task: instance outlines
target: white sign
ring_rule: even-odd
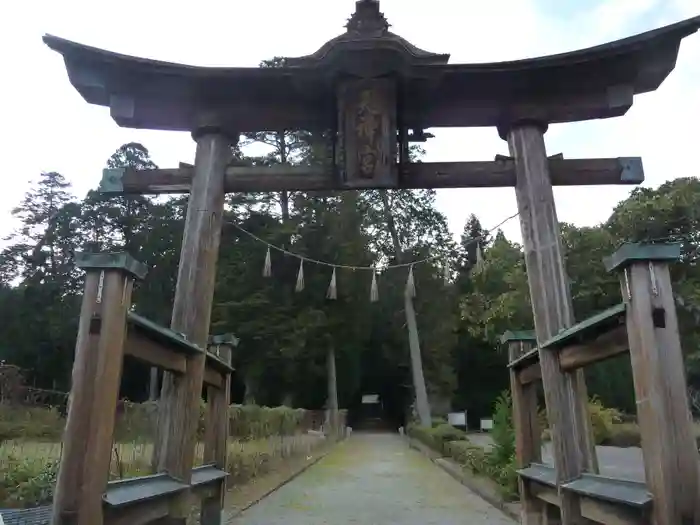
[[[481,419],[480,425],[482,431],[492,430],[493,428],[493,420],[491,419]]]
[[[466,412],[454,412],[448,414],[448,424],[455,426],[466,426]]]
[[[377,394],[368,394],[362,396],[362,404],[375,404],[379,403],[379,395]]]

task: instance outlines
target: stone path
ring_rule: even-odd
[[[394,525],[514,525],[512,520],[460,484],[418,452],[410,449],[398,435],[386,434],[362,434],[356,433],[310,469],[230,522],[237,525]]]

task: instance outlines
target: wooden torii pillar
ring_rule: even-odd
[[[225,169],[231,157],[231,146],[237,141],[237,134],[228,132],[214,120],[204,121],[191,133],[197,144],[195,162],[183,237],[171,324],[171,329],[184,335],[190,341],[202,348],[207,347],[224,206],[225,191],[223,182]],[[205,366],[205,353],[188,363],[195,371],[179,377],[169,373],[164,373],[158,424],[158,434],[173,436],[161,450],[156,465],[158,471],[164,471],[186,483],[190,483],[195,451],[197,429]],[[173,506],[168,525],[184,525],[190,512],[188,498],[182,497],[178,505]],[[165,401],[189,408],[181,411],[168,410]],[[182,419],[168,417],[173,413],[182,414]]]
[[[508,142],[510,152],[514,159],[517,179],[515,188],[525,254],[525,258],[537,343],[541,344],[574,323],[574,316],[568,278],[566,271],[560,228],[557,216],[544,138],[548,123],[522,119],[513,121],[510,125],[498,128],[500,136]],[[597,472],[595,445],[587,405],[588,398],[583,370],[568,374],[560,369],[557,356],[550,352],[540,351],[540,361],[549,423],[552,433],[553,453],[558,485],[577,478],[584,472]],[[581,519],[576,500],[569,493],[561,492],[561,518],[564,525],[578,523]],[[528,513],[524,515],[528,525],[541,523],[543,516],[536,513]],[[563,440],[555,429],[569,428],[567,434],[576,436],[574,440]],[[577,396],[569,395],[576,390]]]

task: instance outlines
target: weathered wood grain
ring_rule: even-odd
[[[650,522],[648,517],[641,512],[626,508],[596,499],[585,497],[580,498],[581,515],[596,523],[601,523],[607,525],[643,525]]]
[[[187,366],[187,358],[184,354],[171,351],[165,346],[157,343],[133,330],[129,330],[124,347],[124,354],[151,365],[169,372],[173,372],[179,374],[185,374]]]
[[[509,369],[513,411],[513,420],[515,431],[516,459],[518,468],[524,468],[534,462],[541,462],[541,430],[538,423],[537,396],[536,384],[522,384],[519,377],[519,371],[513,368]],[[530,491],[530,488],[525,480],[519,477],[519,486],[521,506],[522,524],[542,524],[543,505]],[[510,341],[508,345],[510,363],[514,361],[533,346],[531,342],[515,341]]]
[[[204,451],[204,464],[214,463],[217,468],[227,471],[227,448],[229,423],[228,410],[230,399],[231,378],[230,374],[226,374],[218,388],[211,386],[207,387],[207,395],[208,401],[205,428]],[[213,489],[213,494],[202,499],[200,517],[201,525],[222,525],[226,479]],[[218,355],[226,364],[231,364],[232,350],[229,344],[218,345]]]
[[[537,341],[541,344],[575,322],[564,262],[561,235],[555,207],[543,130],[535,124],[524,124],[512,128],[508,134],[509,151],[514,158],[517,175],[516,191]],[[587,395],[582,371],[571,374],[562,372],[556,355],[540,349],[540,361],[548,418],[552,432],[553,453],[558,485],[576,478],[587,469],[594,470],[596,465],[594,448],[587,411]],[[560,490],[562,525],[575,525],[581,518],[576,497]]]
[[[401,165],[397,186],[404,189],[427,188],[459,188],[514,187],[517,180],[515,162],[511,160],[448,162],[430,162]],[[316,191],[335,189],[353,189],[343,185],[335,179],[331,167],[283,166],[260,167],[228,166],[224,180],[225,192]],[[556,186],[636,184],[643,182],[643,172],[640,160],[636,158],[628,159],[609,158],[593,159],[555,159],[548,159],[550,182]],[[184,165],[179,168],[144,170],[105,170],[100,190],[109,193],[140,194],[189,193],[195,169]],[[364,183],[363,188],[386,188],[386,183],[373,185],[370,179]]]
[[[115,418],[123,358],[123,345],[126,332],[126,313],[129,306],[133,281],[129,275],[118,269],[90,269],[87,274],[81,310],[63,450],[54,500],[52,522],[56,525],[93,525],[103,523],[102,496],[107,487]],[[96,314],[102,319],[98,329],[94,329],[91,322]]]
[[[538,360],[538,362],[529,365],[517,371],[517,375],[519,382],[523,385],[527,385],[542,379],[542,374],[541,367]]]
[[[180,259],[171,326],[174,331],[185,334],[188,340],[205,349],[207,344],[221,231],[224,197],[223,177],[226,165],[230,157],[230,141],[223,136],[212,132],[198,137],[195,164],[195,170],[189,199]],[[202,353],[189,358],[185,375],[179,377],[168,373],[164,375],[159,414],[159,443],[156,454],[158,471],[165,471],[186,483],[190,482],[193,463],[196,433],[205,366],[206,354]],[[189,510],[187,498],[182,497],[179,505],[172,506],[169,520],[173,523],[185,523]]]
[[[567,346],[558,352],[560,366],[562,370],[569,371],[575,370],[610,358],[630,350],[627,335],[627,330],[625,326],[621,326],[613,330],[600,336],[590,343]]]
[[[660,525],[700,524],[698,505],[700,500],[699,469],[699,458],[692,430],[692,422],[686,390],[687,385],[678,329],[678,323],[668,266],[666,262],[633,261],[631,265],[621,272],[622,295],[628,300],[627,326],[647,485],[653,496],[653,524]]]

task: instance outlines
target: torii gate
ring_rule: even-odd
[[[537,339],[542,342],[574,322],[552,185],[637,184],[644,180],[640,158],[568,160],[547,157],[544,136],[549,124],[622,116],[632,106],[634,95],[656,90],[674,68],[681,40],[700,28],[700,17],[597,47],[547,57],[499,63],[448,64],[449,55],[424,52],[390,31],[377,0],[359,0],[345,33],[327,42],[313,55],[288,60],[281,68],[203,68],[147,60],[104,51],[47,35],[43,42],[64,56],[69,79],[87,102],[109,107],[112,118],[122,127],[191,132],[197,144],[195,166],[151,171],[107,170],[102,183],[102,191],[122,193],[190,192],[171,327],[203,347],[208,336],[225,192],[239,191],[330,190],[389,188],[515,187],[521,223]],[[295,130],[332,131],[333,143],[325,165],[316,169],[284,166],[257,168],[229,166],[230,149],[242,131]],[[424,130],[432,127],[497,127],[501,137],[508,142],[511,157],[488,162],[411,163],[408,158],[408,143],[424,140]],[[569,406],[569,410],[547,414],[552,428],[575,427],[577,439],[568,443],[552,435],[555,465],[562,480],[574,479],[585,470],[595,470],[595,455],[585,406]],[[562,398],[571,380],[585,392],[583,376],[565,375],[546,352],[540,357],[546,398]],[[196,379],[188,382],[167,381],[164,388],[175,390],[178,401],[195,407],[202,388],[203,359]],[[170,449],[194,451],[196,423],[194,418]],[[170,473],[188,481],[192,461],[168,463],[172,453],[164,452]],[[562,522],[567,525],[578,519],[576,505],[563,494],[561,508]],[[539,522],[538,513],[526,512],[527,523]],[[522,495],[525,509],[537,504],[526,494]]]

